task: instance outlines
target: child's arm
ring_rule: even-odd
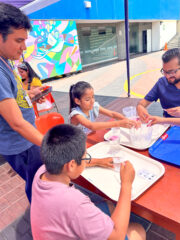
[[[91,122],[91,121],[87,119],[83,116],[79,114],[75,115],[71,118],[71,123],[75,125],[81,124],[87,128],[91,129],[93,131],[115,127],[119,127],[130,128],[134,126],[137,127],[138,125],[136,121],[132,120],[126,118],[122,120],[113,121],[103,122]]]
[[[135,172],[133,167],[129,161],[125,161],[127,162],[122,163],[120,172],[121,178],[121,188],[119,198],[115,209],[111,217],[114,223],[114,227],[112,232],[108,239],[108,240],[125,239],[125,235],[127,234],[127,230],[129,222],[131,205],[131,195],[132,183],[134,179],[135,175]]]
[[[113,161],[112,157],[108,157],[106,158],[92,158],[90,163],[86,163],[86,167],[98,166],[108,168],[108,167],[113,168],[114,164],[113,166]]]
[[[112,111],[101,106],[99,106],[99,113],[115,119],[117,120],[121,120],[126,118],[121,114],[117,112],[113,111]]]
[[[155,116],[152,116],[147,119],[151,120],[150,126],[151,125],[152,125],[160,123],[164,124],[179,125],[180,127],[180,118],[167,118]]]

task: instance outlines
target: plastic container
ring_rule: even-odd
[[[141,146],[143,145],[135,145],[137,146],[132,145],[130,138],[130,129],[120,127],[120,144],[125,146],[140,150],[143,150],[148,148],[152,146],[163,133],[168,129],[170,125],[168,124],[156,124],[152,126],[152,137],[150,143],[147,145]],[[110,137],[112,136],[112,130],[111,130],[106,133],[105,132],[104,138],[107,142],[109,138]]]
[[[111,135],[109,136],[108,141],[112,144],[120,144],[120,128],[118,127],[113,127],[115,128],[111,128]]]
[[[114,169],[115,171],[120,172],[120,169],[121,163],[125,161],[125,158],[123,157],[113,157],[113,161]]]
[[[135,128],[134,127],[129,130],[130,134],[130,139],[132,146],[137,147],[141,146],[142,148],[149,145],[152,139],[152,127],[147,125],[148,124],[141,124],[141,127],[137,129]]]
[[[133,119],[136,119],[137,117],[136,107],[132,106],[127,106],[129,107],[124,107],[122,110],[123,113],[125,117]]]

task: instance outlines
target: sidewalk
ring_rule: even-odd
[[[59,80],[55,80],[47,83],[52,86],[53,86],[53,90],[56,91],[69,92],[70,85],[75,83],[79,81],[86,81],[90,83],[93,87],[96,95],[112,96],[117,97],[127,97],[127,91],[126,82],[127,78],[126,71],[126,61],[121,61],[115,63],[100,67],[96,69],[76,74],[75,74],[70,77],[66,78],[62,78]],[[160,70],[162,67],[161,61],[161,57],[164,52],[165,51],[161,51],[134,58],[130,60],[131,90],[131,97],[143,97],[151,88],[161,75]]]
[[[28,201],[25,195],[24,186],[24,181],[11,169],[9,165],[0,158],[0,240],[32,240],[32,237],[30,228],[29,205]],[[60,111],[67,121],[69,101],[68,93],[69,91],[70,85],[80,81],[88,81],[93,87],[98,100],[103,106],[107,105],[117,97],[127,97],[126,80],[126,61],[111,64],[92,70],[72,75],[72,76],[49,82],[46,84],[53,86],[54,95]],[[130,68],[131,78],[131,98],[139,98],[144,96],[158,79],[161,75],[159,70],[161,69],[161,56],[164,52],[157,52],[131,59],[130,63],[131,69]],[[147,240],[175,240],[174,235],[158,226],[153,224],[148,232]]]

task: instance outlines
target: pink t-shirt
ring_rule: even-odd
[[[114,224],[110,217],[102,212],[102,211],[93,204],[89,198],[78,190],[71,186],[66,185],[59,182],[49,182],[40,180],[40,175],[46,171],[44,164],[37,172],[34,179],[32,191],[31,216],[31,223],[33,238],[35,240],[67,240],[71,239],[98,240],[103,240],[107,239],[110,235],[113,229]]]

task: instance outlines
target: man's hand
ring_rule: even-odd
[[[180,117],[180,106],[177,107],[166,109],[163,110],[165,111],[170,115],[176,117]]]
[[[149,122],[148,126],[151,126],[155,124],[162,123],[163,123],[164,118],[163,117],[155,116],[150,116],[148,120],[150,123]]]
[[[31,99],[42,92],[43,89],[47,87],[45,86],[40,86],[42,87],[38,87],[32,88],[32,89],[27,91],[29,96]],[[36,102],[41,104],[41,103],[45,102],[46,98],[45,100],[45,97],[43,97],[39,98]]]
[[[32,98],[36,96],[38,94],[40,94],[45,87],[46,86],[42,86],[40,87],[32,88],[31,90],[27,90],[27,92],[30,98]]]
[[[141,121],[147,123],[148,121],[148,119],[150,116],[146,108],[140,104],[137,106],[137,110],[138,116],[139,116]]]

